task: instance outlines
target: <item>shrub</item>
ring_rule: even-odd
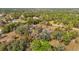
[[[73,26],[72,22],[71,24],[65,25],[65,30],[68,31],[72,30]]]
[[[27,23],[30,24],[37,24],[42,21],[39,19],[35,19],[29,18],[28,20],[27,18]]]
[[[39,35],[39,39],[48,40],[52,39],[51,38],[51,33],[47,30],[42,30],[42,31]]]
[[[65,34],[63,37],[64,44],[67,45],[68,45],[71,40],[72,39],[68,36],[70,35]]]
[[[6,51],[6,46],[8,45],[0,43],[0,51]]]
[[[11,15],[13,19],[18,19],[21,15],[21,13],[19,12],[15,12],[11,14]]]
[[[42,40],[33,40],[31,44],[31,47],[32,51],[47,51],[51,50],[51,46],[48,41]]]
[[[29,27],[30,29],[29,25],[24,25],[17,27],[16,32],[17,33],[21,35],[28,35],[29,33]]]
[[[16,40],[12,41],[9,45],[8,43],[7,50],[10,51],[22,51],[27,50],[25,49],[29,46],[26,45],[28,45],[26,40],[22,39],[18,40]]]
[[[59,40],[61,40],[63,35],[63,32],[59,31],[55,31],[54,33],[53,31],[53,38]]]
[[[70,31],[65,31],[57,29],[53,32],[52,38],[53,37],[55,39],[62,41],[61,40],[65,43],[63,44],[67,44],[65,45],[69,44],[69,42],[73,39],[75,39],[78,35],[78,33],[77,32],[72,30]]]
[[[56,51],[64,51],[65,50],[64,46],[58,45],[60,46],[56,47]]]
[[[2,33],[7,33],[12,31],[16,29],[17,26],[19,26],[19,23],[11,23],[6,25],[5,25],[2,31],[4,32]]]
[[[69,32],[71,39],[77,38],[76,37],[78,36],[78,32],[76,31],[71,31]]]
[[[68,31],[63,34],[63,38],[64,44],[67,44],[65,45],[69,44],[69,43],[72,39],[76,38],[77,34],[77,32],[72,31],[68,32]]]
[[[64,51],[65,50],[64,46],[58,45],[57,47],[53,47],[52,45],[52,50],[55,51]]]

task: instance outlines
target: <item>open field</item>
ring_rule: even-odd
[[[5,8],[1,9],[0,10],[0,51],[79,51],[79,9],[48,9],[50,8],[46,9],[38,9],[40,8],[36,9],[31,8],[29,9],[17,9],[19,8],[15,9],[16,8],[12,9],[7,8],[3,9]]]

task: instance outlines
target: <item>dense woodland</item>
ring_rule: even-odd
[[[53,9],[49,8],[51,9],[45,9],[47,8],[43,9],[39,8],[35,9],[31,8],[22,9],[18,8],[20,9],[12,8],[13,9],[5,8],[1,8],[0,11],[0,51],[66,51],[79,50],[79,9]]]

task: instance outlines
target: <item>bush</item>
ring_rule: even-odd
[[[19,12],[15,12],[11,14],[11,15],[13,19],[18,19],[21,15],[21,13]]]
[[[37,24],[42,21],[39,19],[35,19],[29,18],[28,20],[27,18],[27,23],[30,24]]]
[[[65,45],[69,44],[69,42],[73,39],[75,39],[78,35],[79,34],[75,31],[71,30],[72,31],[68,31],[58,30],[58,29],[54,31],[52,36],[53,38],[64,42],[64,44],[67,44]]]
[[[69,33],[62,31],[63,32],[59,31],[55,31],[53,34],[53,38],[61,41],[62,39],[64,43],[64,44],[68,44],[72,38],[71,37]]]
[[[32,51],[47,51],[51,50],[51,46],[48,41],[42,40],[33,40],[31,44],[31,47]]]
[[[63,34],[63,38],[64,44],[67,44],[65,45],[69,44],[69,43],[72,39],[76,38],[77,34],[77,32],[72,31],[68,32],[68,31]]]
[[[39,35],[39,39],[48,40],[52,39],[51,38],[51,33],[47,30],[42,30],[42,31]]]
[[[2,33],[7,33],[12,31],[16,29],[17,26],[19,26],[19,23],[11,23],[6,25],[5,25],[2,31],[4,32]]]
[[[26,40],[22,39],[18,40],[16,40],[12,41],[9,45],[8,43],[7,50],[10,51],[25,51],[28,46],[28,44]]]
[[[72,22],[71,24],[65,25],[65,30],[68,31],[72,30],[73,26]]]
[[[63,36],[63,38],[64,44],[67,45],[68,45],[71,40],[70,36],[66,34]]]
[[[56,46],[56,51],[64,51],[65,50],[64,46],[60,46],[60,44],[57,48]]]
[[[0,51],[24,51],[30,46],[28,41],[24,39],[19,39],[21,40],[14,40],[11,42],[7,44],[5,43],[0,43]]]
[[[53,38],[59,40],[61,40],[63,35],[63,32],[61,31],[57,31],[53,32]]]
[[[8,45],[0,43],[0,51],[6,51],[6,46]]]
[[[71,31],[69,32],[71,39],[77,38],[76,37],[78,36],[78,32],[76,31]]]
[[[52,50],[55,51],[64,51],[65,50],[64,46],[60,45],[56,46],[58,47],[53,47],[52,45]]]
[[[29,35],[30,30],[30,26],[28,25],[23,25],[18,27],[17,26],[16,33],[17,33],[21,35]]]

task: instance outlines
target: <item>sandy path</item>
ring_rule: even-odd
[[[58,24],[60,25],[54,24],[52,22],[52,26],[57,27],[66,27],[64,25]],[[79,31],[79,29],[77,28],[72,28],[72,30],[74,30]]]
[[[0,39],[0,42],[9,42],[13,40],[13,37],[17,34],[14,32],[15,31],[11,32],[7,34],[6,33],[6,37]]]

